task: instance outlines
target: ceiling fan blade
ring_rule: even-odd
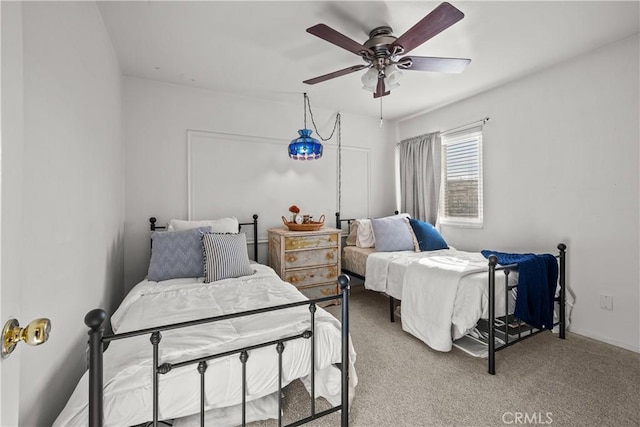
[[[388,95],[390,94],[390,90],[385,92],[385,87],[384,78],[380,77],[378,80],[376,91],[373,95],[374,98],[377,98]]]
[[[461,73],[468,65],[471,61],[470,59],[460,58],[420,57],[422,56],[408,56],[401,58],[399,66],[398,67],[404,70],[426,71],[448,73]],[[411,59],[411,66],[405,67],[401,62],[407,59]]]
[[[390,51],[396,46],[400,46],[404,49],[403,53],[407,53],[449,27],[463,18],[464,14],[458,9],[446,2],[443,2],[420,21],[402,35],[390,45]]]
[[[369,66],[365,64],[353,66],[327,74],[314,78],[303,81],[303,83],[310,84],[310,85],[322,82],[331,79],[355,72],[363,69]]]
[[[368,48],[333,29],[324,24],[318,24],[305,30],[309,33],[340,47],[358,55],[360,55],[364,51],[372,53]]]

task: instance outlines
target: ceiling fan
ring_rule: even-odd
[[[406,32],[399,37],[394,36],[390,26],[381,26],[373,29],[369,34],[369,39],[362,44],[355,41],[324,24],[318,24],[305,30],[309,33],[356,54],[364,60],[365,64],[352,66],[337,71],[304,81],[307,84],[314,84],[362,70],[368,69],[362,77],[363,89],[372,91],[375,99],[390,94],[390,90],[398,86],[402,74],[401,70],[429,71],[451,73],[461,73],[471,61],[470,59],[411,56],[399,56],[404,55],[465,17],[462,12],[447,2],[443,2]]]

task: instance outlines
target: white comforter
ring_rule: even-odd
[[[281,280],[271,268],[254,263],[255,275],[206,284],[194,279],[179,279],[162,282],[143,281],[130,292],[112,318],[112,326],[117,333],[298,301],[306,299],[295,287]],[[310,315],[307,305],[300,307],[163,332],[160,347],[160,362],[176,362],[217,353],[296,334],[309,329]],[[135,338],[113,341],[104,354],[104,404],[105,426],[135,425],[150,420],[152,413],[152,349],[147,335]],[[341,361],[341,339],[340,322],[319,307],[316,313],[316,395],[326,397],[334,406],[340,403],[340,371],[333,364]],[[169,419],[199,412],[199,375],[193,365],[176,369],[160,377],[159,419]],[[237,355],[210,361],[206,374],[206,409],[231,406],[241,402],[241,364]],[[278,361],[274,346],[249,351],[247,366],[247,401],[258,399],[277,390]],[[305,338],[286,342],[283,354],[283,386],[297,378],[308,376],[310,369],[310,341]],[[88,418],[88,375],[86,372],[54,425],[86,425]],[[354,369],[355,352],[350,345],[350,398],[357,383],[357,376]]]
[[[460,338],[476,325],[480,318],[487,318],[489,305],[488,292],[488,261],[479,253],[464,252],[452,249],[423,252],[383,252],[371,254],[367,259],[367,272],[365,287],[387,294],[402,301],[401,319],[404,330],[419,338],[431,347],[440,351],[451,351],[452,340]],[[503,316],[505,312],[504,287],[504,274],[496,274],[496,316]],[[509,284],[517,284],[517,271],[512,271],[509,277]],[[510,298],[510,309],[513,309],[514,299]]]

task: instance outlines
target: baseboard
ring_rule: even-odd
[[[581,336],[599,341],[619,347],[636,353],[640,353],[640,346],[636,346],[623,342],[606,337],[595,334],[575,328],[571,325],[568,330],[570,332]]]

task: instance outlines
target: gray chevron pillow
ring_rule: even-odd
[[[211,227],[200,227],[198,228],[181,231],[161,232],[154,232],[151,234],[152,244],[152,253],[148,271],[148,280],[155,281],[167,280],[177,278],[204,277],[203,252],[201,238],[202,234],[211,231]]]

